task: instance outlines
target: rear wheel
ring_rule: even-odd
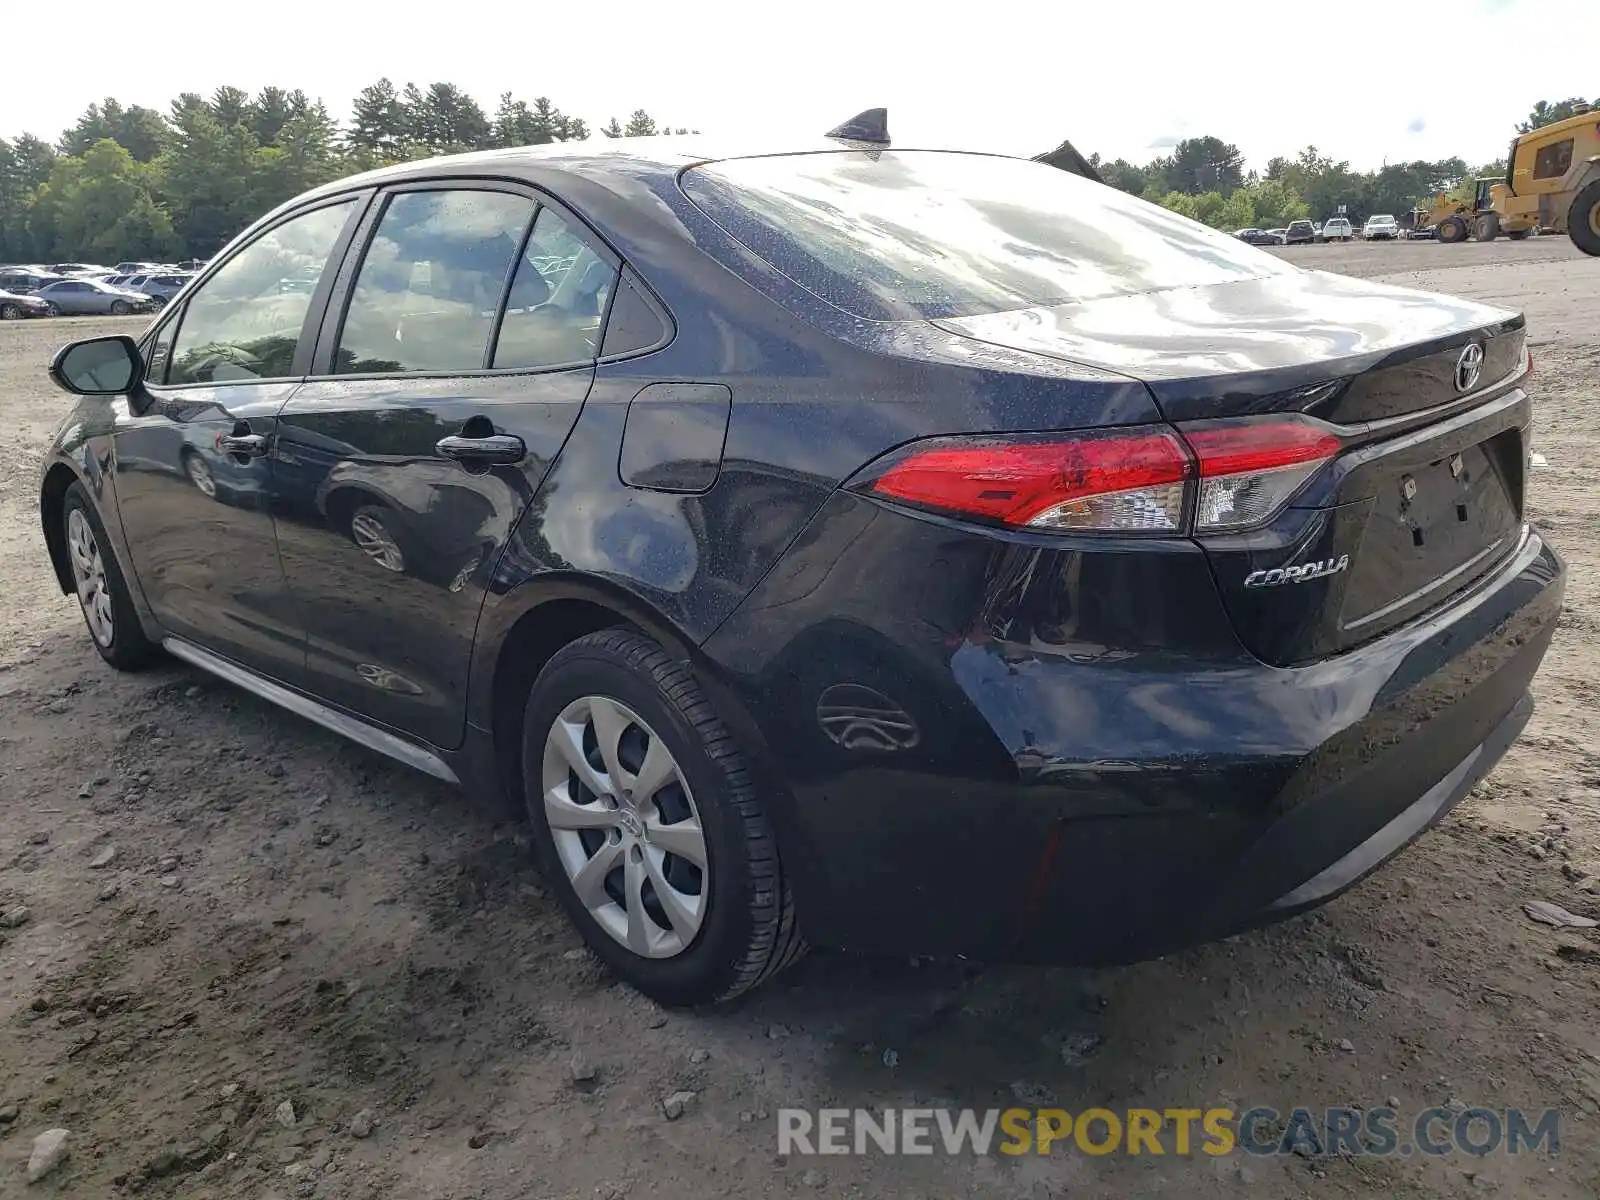
[[[1570,238],[1579,249],[1592,256],[1600,256],[1600,180],[1594,180],[1580,190],[1574,200],[1568,214],[1568,229]]]
[[[145,636],[137,615],[126,580],[108,544],[103,525],[81,484],[74,482],[66,491],[62,511],[63,532],[77,597],[92,639],[103,660],[120,670],[139,670],[160,657],[159,647]]]
[[[1466,241],[1468,231],[1466,223],[1459,215],[1452,215],[1439,223],[1437,237],[1440,242],[1453,243]]]
[[[697,685],[688,667],[638,632],[618,627],[585,636],[556,652],[531,690],[523,722],[523,779],[531,823],[549,879],[591,949],[622,979],[665,1005],[692,1005],[727,1000],[751,988],[797,959],[804,950],[772,828],[743,755]]]
[[[1526,239],[1532,231],[1528,229],[1505,230],[1505,235],[1509,240],[1518,241]]]
[[[1487,212],[1478,216],[1476,221],[1475,232],[1476,239],[1482,243],[1493,242],[1500,234],[1500,222],[1497,213]]]
[[[7,303],[5,304],[0,304],[0,320],[13,320],[20,319],[21,315],[20,307],[14,304]]]

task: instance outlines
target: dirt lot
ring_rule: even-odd
[[[105,669],[49,574],[34,511],[36,459],[66,403],[41,373],[52,347],[110,321],[0,325],[0,912],[25,904],[30,918],[0,939],[0,1195],[453,1198],[756,1196],[1362,1195],[1594,1197],[1600,1184],[1600,938],[1531,924],[1521,905],[1540,898],[1598,918],[1600,859],[1600,694],[1594,675],[1600,614],[1600,422],[1592,380],[1600,373],[1600,264],[1547,237],[1519,244],[1314,247],[1291,252],[1303,264],[1493,300],[1526,310],[1533,332],[1539,419],[1532,514],[1570,558],[1569,609],[1537,685],[1539,715],[1503,765],[1445,823],[1374,878],[1315,916],[1174,958],[1111,972],[969,967],[816,956],[732,1013],[664,1014],[607,978],[580,948],[529,864],[525,839],[495,812],[182,667],[129,678]],[[1560,1155],[1408,1157],[873,1157],[778,1158],[778,1106],[1009,1106],[1018,1095],[1081,1108],[1396,1105],[1406,1115],[1441,1104],[1561,1110]],[[26,1189],[21,1165],[36,1134],[55,1125],[71,1131],[69,1158],[42,1183]],[[661,1100],[681,1088],[698,1094],[685,1116],[667,1121]],[[575,1054],[598,1072],[593,1082],[574,1082]],[[369,1137],[352,1136],[359,1110],[375,1121]]]

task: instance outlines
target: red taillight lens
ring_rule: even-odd
[[[1195,513],[1195,531],[1199,533],[1244,529],[1260,524],[1273,517],[1327,461],[1339,453],[1343,441],[1328,427],[1307,417],[1271,417],[1185,426],[1181,432],[1198,459],[1200,480]]]
[[[1343,445],[1329,426],[1306,417],[1289,416],[1197,423],[1177,431],[1165,426],[1146,426],[1053,435],[933,439],[912,444],[882,461],[850,486],[889,500],[947,514],[1042,531],[1168,535],[1242,530],[1270,520]]]
[[[913,444],[857,485],[883,498],[956,515],[992,521],[1019,528],[1108,533],[1182,533],[1187,488],[1195,469],[1179,438],[1169,428],[1148,426],[1042,437],[1013,438],[941,439]]]

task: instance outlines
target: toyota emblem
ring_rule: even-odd
[[[1470,343],[1462,349],[1455,366],[1454,381],[1457,391],[1464,393],[1472,391],[1476,386],[1480,375],[1484,354],[1483,346],[1478,343]]]

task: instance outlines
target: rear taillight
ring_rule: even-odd
[[[1187,489],[1194,475],[1193,461],[1174,432],[1166,427],[1135,427],[1062,436],[948,439],[916,443],[884,463],[855,486],[884,498],[932,510],[1023,528],[1084,532],[1181,533]]]
[[[1304,417],[1273,417],[1196,424],[1179,432],[1167,426],[1140,426],[1068,434],[934,439],[913,443],[879,461],[850,484],[853,489],[917,508],[1022,529],[1082,533],[1178,535],[1243,529],[1269,521],[1340,448],[1340,440],[1326,425]]]
[[[1194,526],[1197,533],[1238,530],[1262,524],[1275,515],[1327,461],[1338,453],[1343,442],[1326,426],[1307,418],[1271,417],[1184,427],[1183,435],[1197,457],[1200,476]]]

